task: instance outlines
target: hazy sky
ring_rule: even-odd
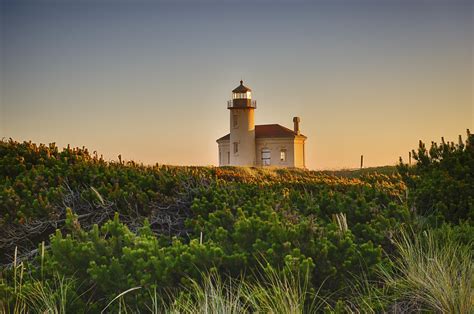
[[[3,1],[0,5],[0,137],[64,145],[84,146],[103,154],[108,159],[116,159],[120,152],[124,158],[149,163],[200,165],[217,164],[217,138],[228,133],[230,117],[225,104],[241,77],[253,91],[258,104],[256,124],[277,123],[292,128],[292,116],[300,116],[302,133],[306,135],[306,161],[310,169],[326,169],[358,166],[360,155],[364,153],[366,166],[393,164],[417,145],[419,139],[429,142],[444,137],[453,141],[468,128],[474,129],[473,91],[474,1],[441,1],[315,1],[311,3],[292,1],[103,1]]]

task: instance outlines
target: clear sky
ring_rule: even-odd
[[[256,124],[277,123],[292,128],[292,116],[300,116],[302,133],[306,135],[306,161],[310,169],[330,169],[359,166],[360,154],[364,155],[366,166],[393,164],[417,145],[419,139],[429,142],[444,137],[453,141],[468,128],[474,130],[473,95],[473,48],[474,44],[473,1],[440,0],[322,1],[101,1],[14,1],[2,0],[0,6],[0,137],[87,147],[115,160],[120,152],[124,158],[149,163],[189,165],[216,165],[218,157],[216,139],[228,133],[229,117],[226,102],[241,78],[252,89],[257,100]]]

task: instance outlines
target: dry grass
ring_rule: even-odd
[[[400,236],[395,242],[399,257],[392,258],[393,269],[382,269],[381,274],[387,287],[391,288],[395,292],[396,302],[401,302],[412,308],[419,308],[442,313],[472,313],[474,309],[474,269],[472,249],[473,245],[465,245],[458,243],[450,233],[443,234],[432,231],[426,231],[420,234],[415,234],[411,232],[402,232]]]

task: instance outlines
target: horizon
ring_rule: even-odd
[[[107,160],[116,160],[120,153],[123,159],[151,165],[157,164],[201,166],[218,165],[217,138],[229,133],[229,115],[226,104],[240,79],[251,88],[258,105],[255,114],[255,124],[279,124],[291,129],[293,116],[301,117],[301,131],[306,137],[306,164],[312,170],[357,169],[364,154],[364,168],[397,164],[400,155],[406,162],[409,151],[417,148],[419,139],[428,144],[442,138],[455,142],[459,134],[465,139],[466,129],[473,129],[473,11],[474,5],[468,1],[438,2],[387,1],[382,4],[365,1],[356,3],[300,2],[294,5],[284,1],[277,4],[244,2],[247,10],[235,10],[236,2],[217,3],[209,2],[103,2],[5,1],[0,4],[0,137],[46,144],[53,142],[59,147],[86,147],[90,152],[97,151]]]

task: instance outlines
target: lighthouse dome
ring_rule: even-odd
[[[242,93],[251,92],[251,89],[243,85],[243,80],[241,80],[240,83],[240,85],[231,92],[236,93]]]

